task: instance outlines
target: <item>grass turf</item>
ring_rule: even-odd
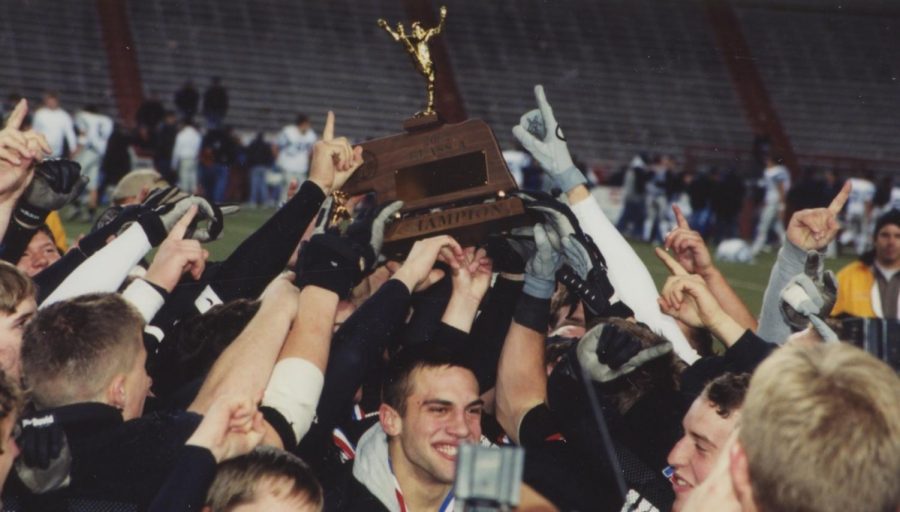
[[[745,302],[753,313],[757,315],[760,310],[763,295],[770,271],[775,259],[775,250],[770,253],[761,253],[754,264],[718,263],[720,269],[736,292]],[[260,210],[244,209],[238,213],[227,217],[222,238],[207,245],[212,260],[221,260],[227,257],[235,247],[257,228],[272,214],[274,210]],[[633,246],[648,268],[658,287],[661,287],[668,275],[668,271],[653,253],[653,245],[634,241]],[[89,230],[90,224],[75,222],[65,222],[67,233],[70,241]],[[827,261],[827,267],[836,271],[853,259],[850,255]]]

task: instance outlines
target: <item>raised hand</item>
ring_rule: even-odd
[[[202,276],[209,253],[201,245],[198,240],[185,239],[186,233],[198,210],[197,205],[192,205],[181,219],[174,225],[166,238],[161,244],[157,253],[145,276],[145,280],[161,287],[170,293],[178,283],[184,273],[189,273],[195,281]]]
[[[44,155],[50,153],[50,148],[43,136],[30,132],[20,132],[21,125],[28,111],[27,102],[23,99],[18,103],[8,119],[5,127],[0,132],[0,203],[12,207],[30,183],[33,176],[34,164],[42,159]]]
[[[554,115],[553,110],[546,98],[542,85],[536,85],[534,91],[538,109],[532,110],[526,113],[520,118],[520,122],[512,130],[514,135],[522,145],[547,171],[559,187],[566,192],[579,185],[586,183],[586,178],[575,166],[568,149],[565,137]]]
[[[411,292],[424,290],[444,277],[444,270],[433,268],[443,249],[449,250],[452,258],[443,257],[453,270],[459,269],[459,261],[464,258],[464,251],[457,241],[447,234],[416,241],[403,264],[394,274],[393,278],[403,282]]]
[[[679,206],[673,204],[672,208],[676,218],[677,224],[676,228],[669,232],[664,242],[665,249],[673,252],[678,263],[689,273],[705,276],[714,269],[710,253],[702,237],[698,232],[691,229]]]
[[[812,250],[823,250],[836,237],[840,227],[837,217],[847,200],[851,190],[851,184],[848,180],[828,207],[802,210],[794,213],[789,222],[786,233],[787,239],[800,248],[807,251]]]
[[[313,148],[309,180],[317,184],[327,194],[342,187],[352,175],[363,163],[361,146],[352,147],[345,137],[334,137],[335,116],[330,110],[327,115],[325,127],[323,131],[322,139],[316,142]]]
[[[37,165],[32,182],[28,187],[22,199],[18,204],[15,215],[15,220],[21,225],[27,228],[36,229],[43,223],[52,210],[58,210],[78,197],[87,185],[87,178],[81,175],[81,166],[76,162],[68,160],[50,160]]]
[[[466,247],[462,256],[457,258],[458,266],[453,269],[452,276],[453,293],[458,294],[476,303],[480,303],[489,288],[492,272],[492,260],[488,258],[486,249],[477,249],[473,247]],[[449,248],[445,248],[439,258],[449,264],[448,258]]]
[[[526,265],[523,291],[530,296],[541,299],[549,299],[556,290],[556,274],[563,263],[562,254],[553,247],[548,236],[548,231],[540,223],[534,226],[534,236],[536,251]]]
[[[265,431],[262,415],[249,398],[234,396],[219,398],[213,403],[186,444],[206,448],[212,453],[218,463],[247,453],[259,445],[263,438]]]
[[[707,328],[729,346],[735,342],[743,333],[744,329],[726,313],[709,289],[703,278],[698,275],[691,274],[670,255],[660,248],[655,248],[656,255],[667,267],[672,274],[667,280],[658,299],[659,306],[663,312],[695,328]]]

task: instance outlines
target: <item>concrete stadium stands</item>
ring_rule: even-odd
[[[37,109],[42,92],[53,88],[61,93],[60,99],[64,108],[73,111],[89,103],[97,104],[103,111],[114,115],[107,60],[102,39],[95,2],[84,1],[16,0],[0,1],[0,94],[4,100],[7,94],[16,92],[29,98],[33,109]]]

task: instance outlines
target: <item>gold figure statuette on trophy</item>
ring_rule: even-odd
[[[428,45],[430,40],[441,33],[445,24],[447,10],[446,6],[441,6],[440,11],[440,21],[436,27],[425,29],[419,21],[411,22],[411,33],[407,34],[402,22],[398,22],[396,31],[391,29],[386,20],[378,19],[377,24],[382,28],[397,42],[402,42],[405,49],[413,61],[419,73],[427,80],[427,104],[425,110],[418,113],[416,117],[429,116],[435,114],[434,106],[435,90],[435,72]]]

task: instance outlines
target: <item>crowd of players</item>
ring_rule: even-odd
[[[336,134],[333,114],[311,149],[307,177],[281,207],[223,261],[212,262],[202,243],[216,238],[227,220],[217,202],[174,187],[140,188],[98,217],[93,230],[64,255],[56,250],[45,219],[78,196],[86,179],[79,164],[53,159],[54,141],[22,126],[28,105],[18,102],[0,135],[0,367],[0,472],[4,510],[248,510],[447,511],[468,505],[454,484],[461,444],[520,445],[526,452],[518,510],[835,511],[900,511],[900,378],[885,362],[840,341],[826,320],[835,301],[833,281],[823,267],[823,253],[839,234],[838,216],[853,192],[849,183],[837,190],[828,206],[796,211],[788,222],[759,316],[750,312],[715,265],[703,238],[677,208],[657,254],[671,272],[662,290],[590,193],[584,173],[576,169],[541,86],[534,89],[538,109],[525,113],[512,132],[561,192],[560,197],[519,191],[535,226],[489,237],[482,247],[463,247],[447,235],[418,240],[401,262],[381,256],[384,229],[403,204],[357,209],[346,231],[327,229],[329,199],[362,163],[362,150]],[[44,265],[31,265],[38,241],[51,242],[39,253]],[[787,188],[772,172],[780,202]],[[543,124],[540,137],[527,129]]]

